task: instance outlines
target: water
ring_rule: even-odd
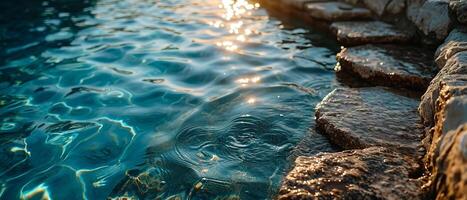
[[[333,41],[319,32],[304,28],[294,20],[272,13],[253,2],[226,0],[115,0],[81,1],[76,0],[38,1],[15,0],[1,2],[0,27],[1,48],[0,53],[0,199],[101,199],[121,197],[140,199],[223,199],[267,199],[273,197],[279,186],[281,179],[290,165],[293,149],[304,137],[314,122],[314,106],[337,84],[333,70],[337,48]],[[314,151],[328,151],[327,145],[307,146]],[[318,134],[307,140],[325,142]]]

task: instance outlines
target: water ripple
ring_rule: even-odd
[[[315,134],[304,135],[313,124],[314,106],[337,84],[333,71],[337,46],[333,40],[316,31],[300,28],[303,24],[266,10],[256,3],[240,0],[170,0],[160,1],[136,0],[35,1],[18,0],[14,2],[2,1],[0,5],[7,7],[0,17],[8,20],[0,26],[0,153],[0,199],[101,199],[122,197],[144,199],[270,199],[275,193],[292,157],[302,154],[306,155],[332,150],[326,139]]]

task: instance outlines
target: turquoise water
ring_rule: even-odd
[[[123,197],[138,199],[211,199],[215,198],[246,199],[269,199],[274,195],[291,162],[293,149],[304,137],[314,122],[314,106],[337,84],[333,70],[337,45],[323,34],[304,27],[300,23],[264,9],[260,4],[238,0],[113,0],[83,1],[73,0],[39,1],[1,1],[0,28],[0,199],[101,199]],[[318,145],[309,147],[315,152],[331,150]],[[326,142],[320,135],[313,135],[312,140]]]

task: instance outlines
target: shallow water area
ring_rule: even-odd
[[[318,32],[304,27],[299,23],[262,8],[259,3],[236,0],[103,0],[93,1],[63,0],[34,2],[20,0],[1,2],[0,27],[0,121],[0,199],[101,199],[123,197],[138,199],[270,199],[275,195],[283,175],[288,169],[292,150],[314,125],[314,106],[338,84],[333,71],[337,46],[333,40]],[[319,135],[313,135],[317,141],[327,142]],[[313,149],[317,151],[331,151],[332,149]]]

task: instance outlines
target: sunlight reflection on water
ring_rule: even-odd
[[[5,51],[0,51],[0,136],[0,199],[34,198],[57,199],[101,199],[121,197],[144,199],[207,199],[220,198],[267,199],[273,196],[289,163],[290,152],[313,124],[314,107],[334,86],[335,43],[319,33],[277,20],[258,4],[242,0],[166,0],[162,1],[136,0],[40,1],[18,0],[28,8],[11,5],[0,16],[13,19],[0,27],[2,47]],[[9,0],[0,4],[12,4]]]

